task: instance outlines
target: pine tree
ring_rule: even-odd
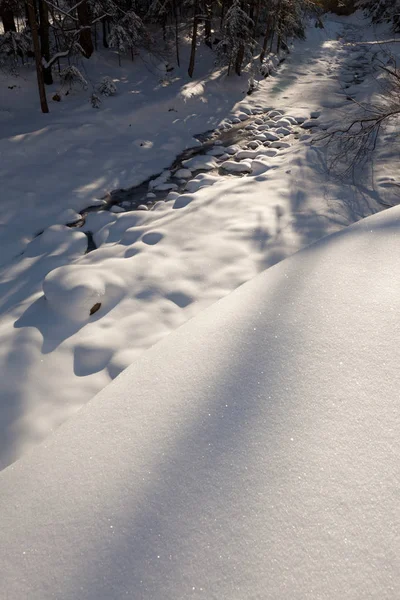
[[[374,23],[378,23],[385,22],[392,23],[394,32],[400,32],[400,0],[359,0],[358,7],[364,10],[371,18]]]
[[[228,65],[228,75],[231,71],[233,66],[237,75],[241,74],[242,67],[244,62],[251,59],[252,32],[253,22],[247,14],[242,10],[239,0],[234,0],[233,4],[229,9],[224,17],[222,29],[222,39],[216,47],[216,51],[220,62]]]

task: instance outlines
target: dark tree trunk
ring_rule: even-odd
[[[211,35],[212,13],[212,1],[210,0],[206,0],[205,5],[205,12],[204,35],[204,40],[206,45],[210,48],[212,48]]]
[[[272,21],[268,20],[264,37],[262,50],[260,54],[260,63],[262,64],[264,60],[267,49],[268,40],[271,34],[272,28]]]
[[[31,30],[33,44],[35,57],[37,77],[38,87],[42,113],[48,113],[49,111],[46,96],[46,94],[43,76],[40,45],[37,26],[35,10],[33,3],[34,0],[28,0],[27,5],[27,13],[29,21],[29,25]]]
[[[259,20],[261,7],[261,0],[257,0],[254,19],[254,32],[255,36],[257,36]]]
[[[50,59],[50,43],[49,30],[50,26],[49,21],[48,8],[47,3],[43,0],[39,0],[39,8],[40,26],[39,30],[40,38],[41,56],[48,62]],[[52,72],[51,67],[43,68],[43,78],[45,84],[50,85],[53,83]]]
[[[175,39],[176,55],[177,65],[180,66],[180,62],[179,43],[179,30],[177,2],[177,0],[173,0],[173,9],[175,25]]]
[[[79,34],[79,43],[82,49],[85,58],[90,58],[94,51],[90,23],[90,17],[89,6],[87,0],[84,0],[77,8],[77,13],[81,30]]]
[[[199,0],[195,0],[194,7],[193,27],[190,59],[188,71],[188,74],[192,79],[194,70],[196,52],[197,38],[198,20]]]
[[[0,17],[2,21],[3,25],[4,33],[11,32],[9,31],[16,32],[16,28],[13,11],[10,8],[3,4],[0,8]]]
[[[254,22],[254,2],[250,2],[252,3],[249,5],[248,15],[253,22]],[[243,4],[242,2],[241,8],[244,9]]]
[[[220,25],[220,29],[222,29],[223,22],[226,10],[226,8],[227,0],[222,0],[221,9]]]
[[[102,41],[104,49],[109,47],[107,39],[107,32],[106,23],[106,19],[105,17],[102,21]]]
[[[242,65],[244,57],[245,48],[243,43],[242,43],[239,48],[235,61],[235,71],[238,76],[242,75],[241,74]]]

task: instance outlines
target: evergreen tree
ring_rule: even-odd
[[[216,51],[220,62],[228,65],[228,75],[231,71],[232,66],[238,76],[241,74],[242,67],[244,62],[251,59],[252,35],[253,22],[247,14],[242,10],[239,0],[234,0],[233,4],[229,9],[224,17],[222,29],[222,39],[217,46]]]
[[[385,22],[392,23],[394,32],[400,32],[400,0],[359,0],[358,7],[364,10],[371,18],[374,23],[378,23]]]

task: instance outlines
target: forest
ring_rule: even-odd
[[[288,40],[304,37],[305,27],[310,17],[314,18],[317,27],[322,26],[320,17],[327,9],[342,14],[349,14],[357,7],[365,9],[375,22],[392,21],[394,28],[399,26],[398,2],[390,0],[360,0],[358,4],[351,0],[253,0],[247,2],[235,0],[81,0],[0,0],[0,15],[3,31],[0,37],[0,68],[16,73],[20,65],[32,62],[36,67],[39,94],[42,112],[49,112],[46,89],[56,77],[63,83],[85,85],[85,79],[79,68],[78,59],[90,59],[99,47],[117,52],[119,64],[124,60],[133,60],[141,51],[145,50],[180,66],[181,61],[180,48],[183,39],[190,43],[191,49],[187,70],[190,77],[194,77],[196,66],[196,52],[199,44],[204,44],[214,51],[216,64],[227,67],[228,74],[241,75],[242,69],[251,64],[262,66],[268,53],[274,52],[279,55],[280,51],[287,48]],[[99,94],[111,95],[116,91],[110,78],[104,78],[91,98],[94,108],[99,104]]]

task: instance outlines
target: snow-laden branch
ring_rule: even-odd
[[[42,59],[42,65],[44,69],[47,69],[53,65],[58,59],[66,57],[70,54],[71,50],[71,48],[67,49],[68,50],[58,52],[48,61],[47,62],[43,56]]]

